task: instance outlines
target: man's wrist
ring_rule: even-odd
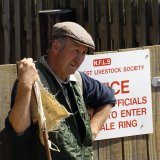
[[[32,90],[32,84],[29,83],[25,81],[19,81],[18,84],[18,88],[24,89],[25,91],[29,90],[28,91]]]

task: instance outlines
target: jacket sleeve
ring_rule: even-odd
[[[83,95],[86,106],[87,105],[91,107],[96,108],[100,107],[106,104],[113,104],[113,106],[115,105],[116,101],[114,94],[114,90],[111,88],[96,80],[90,77],[84,73],[82,72],[80,72],[82,78],[83,86]]]

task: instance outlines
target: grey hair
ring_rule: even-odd
[[[56,40],[60,42],[60,48],[61,50],[65,48],[65,37],[60,37],[58,38],[50,39],[49,44],[49,46],[47,52],[48,53],[52,45],[52,43],[55,39]]]
[[[57,39],[60,43],[60,48],[61,50],[65,48],[65,37],[61,37]]]

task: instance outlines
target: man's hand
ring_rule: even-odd
[[[33,60],[32,58],[24,58],[24,59],[20,61],[19,65],[18,78],[19,84],[23,84],[25,88],[26,87],[32,87],[34,83],[38,77],[38,75],[37,71],[35,67],[35,63],[34,65]]]

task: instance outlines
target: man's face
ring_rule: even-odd
[[[75,72],[79,67],[82,63],[84,59],[86,54],[88,51],[88,47],[87,47],[76,42],[70,38],[65,38],[64,46],[63,50],[59,45],[59,48],[55,51],[57,51],[57,54],[55,54],[54,59],[54,67],[53,69],[56,74],[63,80],[65,80],[70,74],[74,74]],[[59,41],[58,43],[60,43]]]

